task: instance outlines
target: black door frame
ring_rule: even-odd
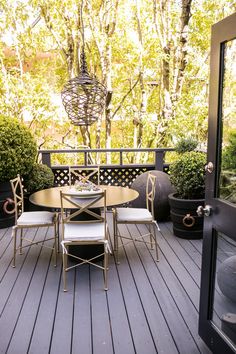
[[[232,235],[232,229],[236,230],[236,204],[235,207],[217,198],[217,189],[219,177],[219,169],[216,169],[219,165],[221,157],[221,139],[222,131],[221,127],[222,115],[222,98],[223,88],[222,88],[224,69],[224,42],[236,39],[236,13],[212,26],[211,47],[210,78],[209,107],[209,112],[208,121],[209,125],[208,132],[208,162],[212,162],[215,167],[212,173],[207,173],[206,182],[206,204],[212,205],[213,209],[211,215],[204,220],[204,231],[202,261],[201,286],[200,301],[199,324],[199,334],[211,350],[215,353],[221,353],[228,354],[236,353],[235,349],[214,323],[213,324],[212,318],[214,295],[214,285],[216,266],[217,236],[217,230],[230,235]]]

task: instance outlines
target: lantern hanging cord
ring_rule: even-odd
[[[80,16],[80,17],[82,33],[82,43],[81,60],[81,72],[86,73],[88,73],[87,64],[86,65],[85,48],[85,40],[84,31],[83,14],[83,0],[81,1]]]

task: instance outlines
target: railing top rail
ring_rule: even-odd
[[[99,153],[106,152],[121,152],[119,151],[126,152],[158,152],[173,151],[176,149],[172,148],[122,148],[100,149],[96,148],[96,149],[82,148],[84,149],[39,149],[38,152],[41,153],[67,153],[82,152],[80,153],[87,152],[101,152]]]

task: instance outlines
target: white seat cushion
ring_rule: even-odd
[[[42,225],[52,223],[55,215],[53,212],[43,211],[35,211],[31,212],[23,212],[18,219],[17,222],[18,225],[30,225],[35,224]]]
[[[82,241],[89,241],[104,240],[105,238],[105,228],[103,223],[97,223],[95,224],[65,224],[64,227],[64,240],[67,241],[71,240],[72,241],[77,241],[75,240]]]
[[[147,209],[141,208],[118,208],[116,209],[117,213],[117,221],[120,222],[134,222],[145,221],[149,222],[153,220],[151,212],[150,213]]]

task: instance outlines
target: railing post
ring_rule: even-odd
[[[122,167],[123,163],[123,155],[121,150],[120,152],[120,164]]]
[[[87,166],[88,166],[88,153],[86,152],[84,152],[84,165]]]
[[[42,164],[44,164],[51,168],[51,154],[49,152],[45,152],[41,151],[40,152],[42,156]]]
[[[164,152],[162,151],[155,151],[155,169],[161,171],[163,171],[164,161]]]

